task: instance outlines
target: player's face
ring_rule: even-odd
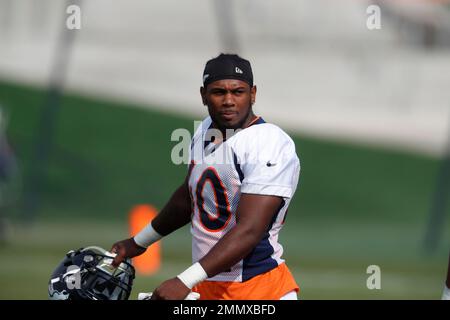
[[[255,101],[256,93],[256,86],[250,88],[249,84],[241,80],[229,79],[214,81],[205,88],[201,87],[201,92],[203,104],[207,105],[210,116],[219,129],[228,129],[226,128],[236,129],[245,127],[253,118],[252,105]]]

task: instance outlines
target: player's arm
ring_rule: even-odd
[[[173,194],[167,203],[156,217],[142,230],[134,237],[117,242],[112,246],[111,251],[117,254],[112,264],[114,266],[118,266],[123,260],[137,256],[145,252],[147,247],[161,238],[182,227],[190,222],[191,214],[191,201],[186,177],[184,182]]]
[[[200,261],[200,263],[209,277],[213,277],[217,274],[229,269],[249,254],[261,240],[268,229],[273,217],[278,211],[282,201],[282,197],[264,195],[242,194],[238,206],[236,216],[236,226],[227,233]]]
[[[165,236],[182,227],[191,221],[191,200],[189,192],[187,178],[186,178],[185,182],[176,190],[168,202],[163,208],[160,212],[151,223],[156,232],[158,232],[161,236]]]
[[[261,240],[267,231],[274,216],[277,212],[282,202],[282,197],[273,196],[246,194],[242,194],[238,206],[236,216],[236,226],[229,231],[202,259],[177,277],[166,281],[153,292],[153,299],[183,299],[196,284],[219,273],[229,269],[248,255]]]

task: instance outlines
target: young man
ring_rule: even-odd
[[[134,237],[115,243],[110,251],[117,253],[113,263],[117,265],[124,259],[142,254],[150,244],[191,222],[193,265],[176,277],[164,282],[153,292],[152,299],[184,299],[192,291],[200,293],[200,299],[231,299],[235,300],[284,299],[297,299],[298,286],[282,258],[283,248],[278,242],[278,234],[283,225],[289,204],[297,186],[300,170],[300,164],[292,139],[278,127],[268,123],[253,113],[252,106],[255,102],[257,88],[253,84],[253,76],[250,63],[237,55],[221,54],[207,62],[203,75],[203,85],[200,89],[203,104],[207,106],[209,114],[195,133],[191,143],[190,166],[184,182],[175,192],[156,218]]]

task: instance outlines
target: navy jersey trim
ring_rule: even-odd
[[[251,125],[256,125],[266,123],[266,122],[262,117],[258,117],[260,118]]]
[[[247,257],[243,261],[242,281],[246,281],[258,275],[269,271],[277,267],[278,265],[277,261],[270,256],[274,253],[274,249],[270,243],[269,239],[270,235],[269,232],[272,228],[280,212],[287,202],[283,199],[281,203],[273,217],[271,222],[263,238]]]
[[[208,141],[204,140],[205,136],[205,132],[203,132],[202,134],[203,144],[203,148],[205,152],[206,148],[210,145],[209,144],[214,142],[215,138],[213,135],[211,141]],[[211,122],[211,123],[207,130],[212,129],[213,127],[213,122]],[[208,153],[213,153],[215,150],[215,148],[212,149],[214,150]]]
[[[242,183],[244,179],[244,173],[242,171],[236,155],[234,151],[232,151],[233,153],[233,160],[235,168],[239,176],[240,182]]]

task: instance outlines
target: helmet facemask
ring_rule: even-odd
[[[74,251],[69,251],[66,256],[53,273],[49,283],[49,295],[50,299],[65,300],[127,300],[131,292],[135,271],[129,259],[123,262],[116,268],[110,266],[114,255],[99,247],[92,246]]]

